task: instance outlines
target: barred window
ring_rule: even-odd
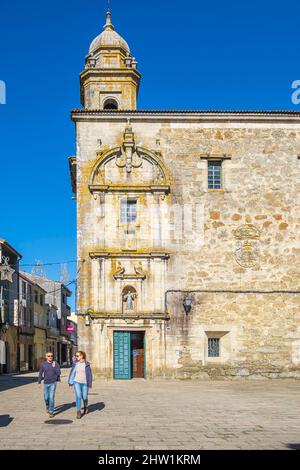
[[[208,162],[208,189],[221,189],[222,187],[222,161],[220,160],[211,160],[209,161]]]
[[[208,338],[208,357],[219,357],[220,355],[220,338]]]
[[[126,200],[121,202],[121,223],[125,223],[129,224],[131,223],[135,223],[137,219],[137,201],[135,200]]]

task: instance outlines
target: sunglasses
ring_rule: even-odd
[[[53,357],[53,355],[47,355],[47,357]]]

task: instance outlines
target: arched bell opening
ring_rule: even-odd
[[[118,110],[118,102],[115,100],[110,98],[106,100],[105,100],[103,108],[105,110]]]

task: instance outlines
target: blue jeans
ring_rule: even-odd
[[[74,381],[74,387],[76,399],[76,407],[79,412],[81,409],[81,401],[83,400],[85,406],[87,406],[88,394],[88,388],[87,384],[84,384]]]
[[[55,402],[55,394],[56,390],[57,382],[56,382],[52,384],[44,384],[44,397],[47,408],[48,406],[49,412],[49,413],[53,414],[54,410]]]

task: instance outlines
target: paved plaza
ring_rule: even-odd
[[[36,380],[37,374],[30,374],[14,376],[0,376],[0,448],[5,449],[96,449],[101,450],[122,449],[173,449],[300,449],[300,381],[293,380],[225,381],[187,381],[95,381],[90,397],[90,413],[80,420],[75,420],[75,407],[73,391],[67,387],[67,370],[63,370],[62,382],[58,386],[56,405],[57,409],[55,418],[50,423],[45,411],[42,399],[42,389],[39,389]],[[66,420],[65,424],[53,424],[57,420]]]

